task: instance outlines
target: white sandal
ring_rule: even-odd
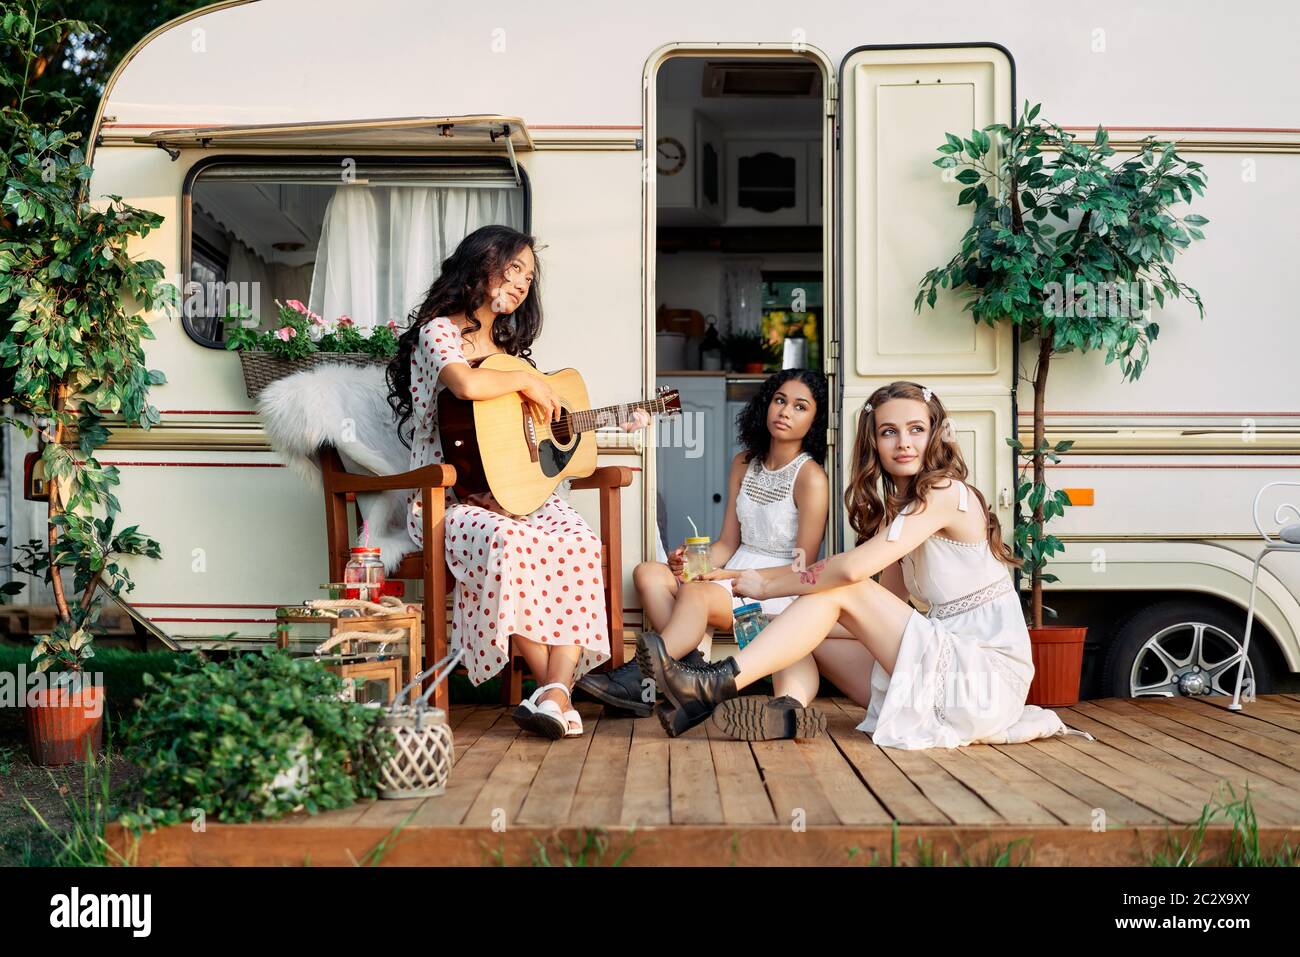
[[[513,720],[522,728],[553,740],[566,736],[569,731],[568,722],[565,715],[554,701],[550,700],[538,702],[541,695],[552,689],[568,690],[567,686],[557,682],[538,687],[529,698],[521,701],[512,714]]]
[[[570,709],[563,712],[563,716],[566,722],[566,730],[565,737],[575,737],[582,736],[584,732],[582,720],[580,714],[574,709]],[[577,724],[576,729],[569,725]]]

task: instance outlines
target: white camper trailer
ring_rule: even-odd
[[[1257,489],[1300,466],[1300,408],[1294,387],[1295,303],[1283,281],[1300,236],[1292,198],[1300,193],[1300,151],[1285,4],[1244,19],[1211,3],[1182,4],[1169,20],[1108,0],[1046,32],[1037,14],[995,5],[942,2],[920,7],[759,0],[604,7],[581,4],[436,5],[417,0],[231,0],[159,27],[126,57],[106,88],[94,125],[94,194],[117,194],[166,218],[134,251],[161,260],[179,282],[259,284],[258,314],[276,297],[375,323],[405,316],[459,237],[485,222],[506,222],[540,237],[546,328],[533,352],[540,368],[578,367],[596,404],[643,397],[665,382],[680,388],[692,415],[672,428],[601,444],[600,462],[639,468],[623,499],[624,596],[635,607],[630,569],[655,553],[660,519],[671,548],[688,513],[711,532],[719,526],[734,414],[761,376],[710,369],[690,328],[673,329],[663,317],[695,316],[733,329],[789,313],[797,289],[809,322],[805,358],[832,377],[831,477],[842,490],[857,411],[874,387],[900,377],[930,385],[950,408],[973,479],[1010,530],[1016,465],[1005,439],[1028,426],[1015,386],[1027,361],[1007,328],[976,327],[952,296],[918,316],[911,304],[921,275],[949,258],[969,216],[931,163],[943,134],[1011,120],[1025,97],[1080,133],[1104,122],[1121,150],[1153,131],[1206,165],[1208,238],[1179,260],[1180,276],[1204,295],[1207,319],[1180,301],[1166,308],[1148,372],[1131,384],[1096,356],[1064,356],[1053,365],[1047,414],[1050,439],[1074,439],[1074,452],[1048,476],[1080,502],[1051,528],[1067,544],[1045,598],[1065,622],[1091,626],[1085,694],[1128,695],[1175,673],[1164,665],[1198,643],[1211,661],[1232,654],[1243,632],[1252,561],[1261,544],[1250,510]],[[119,428],[101,458],[121,469],[123,515],[162,543],[163,560],[134,562],[133,613],[180,644],[204,644],[229,634],[265,641],[276,606],[316,595],[327,574],[322,502],[271,452],[219,324],[201,315],[156,318],[147,357],[169,380],[153,392],[163,422],[149,432]],[[1280,555],[1262,572],[1251,664],[1258,691],[1270,690],[1300,670],[1300,563]],[[16,479],[26,447],[11,432],[7,452],[9,546],[40,534],[42,515]],[[835,493],[827,547],[853,541]],[[573,500],[594,521],[595,501]]]

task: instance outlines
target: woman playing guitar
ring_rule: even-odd
[[[509,516],[487,492],[460,503],[448,488],[445,525],[446,559],[456,579],[450,645],[464,648],[471,683],[479,685],[504,668],[514,647],[540,682],[538,692],[515,711],[514,718],[524,728],[552,738],[581,735],[582,723],[568,696],[575,679],[610,658],[600,556],[601,540],[570,505],[554,494],[529,515]],[[411,448],[410,468],[445,462],[438,430],[437,397],[444,388],[461,399],[480,400],[521,392],[539,422],[560,419],[561,398],[544,379],[526,373],[474,368],[471,363],[500,352],[527,359],[543,324],[534,238],[505,226],[491,225],[470,233],[445,262],[421,305],[414,310],[388,373],[389,401],[398,416],[401,440]],[[417,491],[408,498],[408,534],[422,547],[421,498]],[[638,409],[632,421],[620,424],[627,430],[644,427],[651,419]]]

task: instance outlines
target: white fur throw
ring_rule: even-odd
[[[388,403],[384,366],[361,367],[333,364],[298,372],[274,382],[262,391],[257,402],[262,423],[271,445],[287,466],[323,495],[323,488],[316,451],[323,444],[335,446],[346,469],[352,473],[386,475],[408,471],[410,451],[399,441],[396,419]],[[363,494],[357,496],[363,518],[369,523],[369,544],[380,547],[386,568],[391,574],[405,555],[418,551],[406,530],[408,490]]]

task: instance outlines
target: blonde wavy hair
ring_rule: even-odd
[[[932,488],[949,480],[965,481],[980,503],[986,518],[986,533],[991,552],[998,560],[1011,567],[1021,567],[1024,563],[1002,539],[1000,524],[977,488],[967,482],[968,470],[955,437],[950,434],[951,426],[945,408],[937,395],[913,381],[895,381],[876,390],[868,399],[868,407],[859,417],[852,459],[853,470],[845,495],[850,524],[857,535],[858,544],[872,538],[904,509],[914,502],[918,504],[917,512],[924,510],[926,497]],[[922,459],[922,466],[905,493],[898,489],[891,474],[885,469],[876,444],[876,411],[884,402],[899,398],[917,400],[928,408],[930,433]]]

